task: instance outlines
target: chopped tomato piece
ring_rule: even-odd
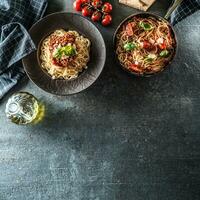
[[[132,36],[133,34],[133,28],[131,23],[128,23],[126,27],[126,32],[128,36]]]
[[[150,42],[146,41],[144,41],[142,45],[142,47],[146,49],[150,49],[152,46]]]
[[[142,72],[142,70],[140,69],[138,64],[131,64],[129,67],[130,70],[133,71],[138,72]]]
[[[53,57],[52,62],[55,66],[56,65],[58,64],[56,59],[54,58]]]
[[[159,44],[159,48],[162,50],[167,48],[167,46],[165,42],[161,43],[163,44]]]

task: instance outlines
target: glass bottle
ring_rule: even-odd
[[[22,125],[33,123],[37,123],[38,122],[43,118],[44,114],[44,106],[40,104],[38,100],[31,94],[27,92],[20,92],[13,94],[8,100],[5,111],[6,115],[12,122],[17,124]]]

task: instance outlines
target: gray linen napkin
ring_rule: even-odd
[[[35,50],[35,46],[30,37],[27,31],[34,23],[42,17],[46,9],[47,5],[47,0],[1,0],[0,3],[0,99],[14,86],[18,83],[25,74],[22,66],[21,59]]]
[[[170,19],[171,24],[175,25],[176,24],[188,16],[194,13],[200,9],[200,0],[183,0],[183,1],[180,6],[177,7],[175,11],[171,14]]]

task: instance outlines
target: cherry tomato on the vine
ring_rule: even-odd
[[[89,0],[81,0],[82,4],[89,3],[91,1]]]
[[[99,21],[102,15],[99,11],[95,11],[97,12],[94,12],[91,18],[94,22],[95,22]]]
[[[107,14],[105,15],[104,16],[102,21],[102,25],[106,26],[110,24],[111,24],[112,20],[112,19],[111,15]]]
[[[89,6],[85,6],[82,10],[82,15],[86,17],[91,16],[93,12],[91,8]]]
[[[102,0],[92,0],[92,4],[91,2],[92,6],[94,6],[96,8],[100,8],[102,5]]]
[[[110,3],[106,2],[106,4],[105,2],[102,8],[102,11],[106,13],[110,13],[112,10],[112,5]]]
[[[95,22],[96,22],[100,21],[103,26],[107,26],[107,25],[111,24],[112,20],[112,17],[110,13],[112,12],[112,4],[107,2],[103,3],[103,0],[75,0],[73,4],[74,10],[79,11],[81,11],[83,16],[87,17],[91,17],[91,19]]]
[[[82,9],[81,5],[82,7],[82,0],[76,0],[73,4],[74,9],[77,11],[81,11]]]

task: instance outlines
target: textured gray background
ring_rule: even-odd
[[[15,90],[23,90],[31,92],[46,104],[47,114],[43,122],[34,126],[16,126],[7,120],[4,113],[5,101],[0,105],[0,200],[137,200],[200,200],[200,89],[200,12],[181,22],[175,29],[179,39],[179,51],[175,61],[170,69],[155,77],[144,79],[131,77],[120,69],[113,60],[112,43],[112,34],[118,23],[125,17],[137,11],[118,4],[117,0],[113,0],[114,8],[114,23],[110,28],[104,28],[99,26],[106,41],[108,52],[108,59],[102,75],[94,85],[83,93],[64,98],[55,97],[44,92],[30,82]],[[48,11],[72,10],[72,0],[51,0]],[[150,10],[163,15],[169,5],[166,0],[159,0]]]

